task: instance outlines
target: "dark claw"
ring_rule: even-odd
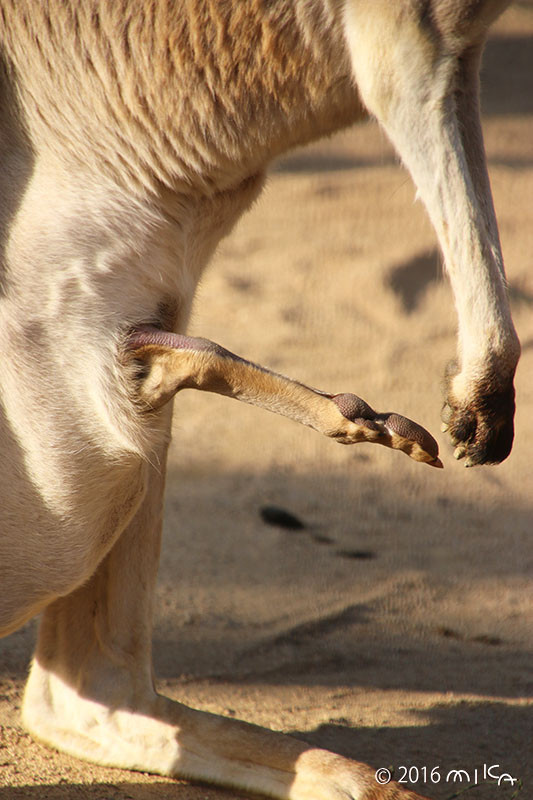
[[[479,385],[469,404],[455,404],[451,391],[443,408],[442,419],[446,423],[451,440],[456,449],[457,458],[466,457],[465,465],[470,466],[501,463],[511,452],[514,435],[513,419],[515,410],[514,389],[511,381],[504,390],[493,390],[494,382],[487,381]]]

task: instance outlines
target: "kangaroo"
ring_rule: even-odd
[[[419,796],[395,783],[380,787],[370,767],[261,728],[188,708],[155,693],[151,662],[151,614],[159,552],[165,465],[174,393],[186,388],[217,392],[285,414],[343,443],[372,442],[399,449],[421,462],[441,467],[436,443],[427,431],[401,415],[379,413],[355,395],[320,392],[236,356],[217,344],[185,335],[196,285],[216,246],[260,192],[269,160],[288,149],[349,125],[370,113],[380,121],[412,176],[439,238],[456,301],[459,324],[457,365],[448,373],[443,419],[459,457],[469,466],[500,462],[509,454],[513,440],[514,374],[520,351],[507,300],[503,262],[487,172],[479,115],[478,71],[487,30],[510,0],[47,0],[0,0],[0,175],[3,195],[0,204],[0,440],[6,468],[0,487],[0,633],[7,634],[42,611],[38,641],[23,703],[23,724],[37,738],[63,751],[103,764],[206,781],[290,800],[414,800]]]

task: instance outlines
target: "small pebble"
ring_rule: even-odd
[[[329,545],[334,543],[332,538],[330,537],[325,535],[319,534],[313,534],[312,537],[313,541],[314,541],[319,544]]]
[[[300,519],[290,512],[276,506],[269,506],[260,507],[260,515],[262,519],[266,524],[290,530],[303,530],[306,526]]]
[[[376,558],[376,553],[372,551],[360,550],[337,550],[336,555],[340,557],[350,559],[367,560]]]

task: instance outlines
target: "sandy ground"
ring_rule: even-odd
[[[454,351],[455,317],[432,231],[410,181],[373,122],[284,159],[276,166],[261,200],[222,247],[200,291],[191,330],[284,373],[331,391],[355,391],[381,410],[393,409],[425,424],[439,439],[446,470],[431,470],[387,449],[365,445],[345,449],[285,420],[223,398],[186,392],[176,404],[155,630],[155,662],[161,690],[192,705],[294,733],[310,741],[379,766],[392,766],[400,779],[408,766],[416,789],[436,799],[450,798],[460,787],[445,779],[450,769],[461,768],[480,777],[485,763],[523,781],[522,798],[533,797],[532,471],[533,431],[533,6],[525,3],[510,10],[497,26],[486,57],[484,110],[487,147],[517,327],[524,346],[517,381],[517,437],[512,457],[501,466],[467,471],[453,460],[451,447],[439,430],[442,368]],[[24,798],[126,800],[229,798],[236,794],[85,764],[35,744],[18,724],[18,707],[36,628],[31,624],[0,643],[0,800]],[[259,514],[264,505],[276,505],[295,513],[307,526],[298,533],[265,524]],[[465,791],[464,798],[509,800],[519,784],[491,785]],[[440,767],[438,784],[423,780],[435,766]]]

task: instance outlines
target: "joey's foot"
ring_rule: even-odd
[[[442,468],[442,463],[438,457],[438,444],[428,431],[420,425],[405,417],[395,413],[379,413],[374,411],[365,401],[353,394],[348,393],[331,396],[331,398],[346,419],[353,423],[354,429],[350,425],[343,434],[335,436],[336,440],[342,443],[349,444],[359,440],[358,428],[364,428],[366,434],[364,438],[368,441],[372,441],[404,452],[415,460],[435,467]]]
[[[448,366],[446,377],[447,393],[441,416],[443,421],[442,430],[448,432],[455,449],[454,455],[458,459],[464,459],[467,467],[483,464],[496,464],[502,462],[510,454],[514,436],[514,428],[515,394],[512,375],[504,384],[490,377],[479,380],[468,389],[464,389],[465,384],[455,365]]]

